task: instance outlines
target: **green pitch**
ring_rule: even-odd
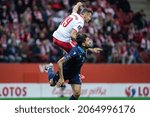
[[[150,97],[80,97],[79,100],[150,100]],[[50,98],[52,97],[48,98],[0,98],[0,100],[68,100],[69,98],[70,97],[66,97],[60,98],[62,97]]]

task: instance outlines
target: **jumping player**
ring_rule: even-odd
[[[72,11],[72,14],[70,15],[66,18],[65,19],[59,26],[57,30],[53,33],[53,40],[54,44],[55,44],[63,49],[67,52],[71,52],[70,51],[74,46],[75,48],[76,43],[76,39],[78,34],[81,30],[83,27],[85,22],[87,23],[91,20],[92,16],[92,10],[91,10],[87,8],[82,9],[79,15],[78,13],[77,13],[79,9],[83,4],[80,2],[78,2],[74,7]],[[88,49],[91,51],[97,53],[99,53],[100,49],[98,48],[94,48],[92,49]]]
[[[73,94],[70,98],[70,100],[77,100],[79,98],[81,91],[81,84],[82,82],[80,78],[80,71],[83,64],[86,58],[86,52],[88,48],[91,48],[92,44],[92,42],[90,38],[85,34],[81,34],[83,35],[78,35],[76,41],[77,41],[77,45],[71,49],[71,51],[67,54],[62,57],[57,63],[58,63],[58,67],[59,69],[57,73],[55,75],[53,69],[53,65],[51,64],[47,65],[46,68],[48,72],[48,79],[50,83],[51,86],[53,86],[57,85],[59,87],[64,84],[65,79],[70,81],[67,83],[71,84],[72,89],[73,93]]]

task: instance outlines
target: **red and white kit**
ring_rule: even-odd
[[[53,33],[53,38],[54,44],[55,44],[62,48],[66,51],[69,52],[72,48],[73,47],[76,45],[76,42],[71,39],[71,34],[72,30],[74,30],[78,32],[82,29],[84,25],[84,21],[82,17],[78,14],[77,13],[73,13],[65,19],[59,26],[57,30]]]

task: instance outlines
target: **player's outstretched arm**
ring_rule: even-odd
[[[88,50],[94,53],[99,53],[104,50],[100,48],[88,48]]]
[[[72,11],[72,13],[77,13],[79,9],[83,4],[80,2],[78,2],[74,7]]]

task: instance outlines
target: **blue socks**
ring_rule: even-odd
[[[49,68],[48,73],[48,80],[53,79],[55,75],[53,70],[51,69],[53,68]]]

